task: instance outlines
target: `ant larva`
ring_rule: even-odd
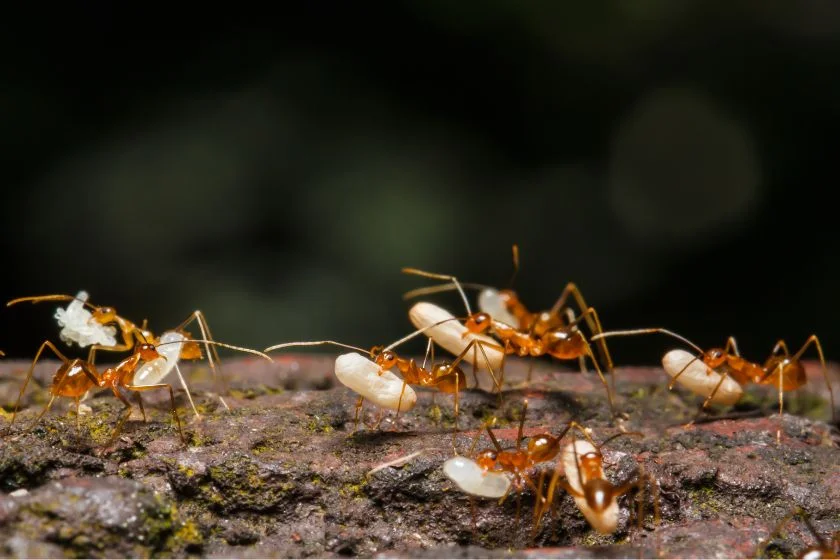
[[[823,376],[829,392],[833,421],[837,422],[833,390],[828,378],[827,367],[821,345],[816,335],[811,335],[794,355],[790,353],[784,340],[779,340],[763,365],[750,362],[741,357],[735,338],[730,335],[723,348],[712,348],[706,351],[682,336],[663,328],[648,328],[622,331],[612,331],[599,334],[599,338],[614,336],[630,336],[644,334],[665,334],[683,342],[695,350],[696,356],[682,350],[671,350],[662,357],[663,368],[672,378],[669,389],[678,382],[691,391],[706,398],[702,406],[701,412],[711,403],[734,405],[743,395],[743,386],[749,383],[778,387],[779,403],[779,417],[783,414],[784,392],[797,389],[805,385],[808,379],[800,358],[811,345],[815,346],[821,363]],[[781,438],[778,430],[777,439]]]
[[[490,314],[483,312],[472,313],[459,282],[456,277],[409,268],[403,268],[404,273],[445,280],[454,284],[462,295],[468,314],[467,320],[463,324],[464,330],[461,334],[462,338],[490,333],[501,342],[491,343],[480,343],[482,348],[486,345],[497,350],[501,350],[504,355],[515,354],[521,357],[536,357],[548,355],[561,360],[578,359],[587,357],[591,360],[607,394],[608,401],[613,418],[618,416],[615,408],[611,386],[607,382],[589,343],[577,324],[591,316],[598,316],[593,307],[588,308],[572,322],[545,331],[538,335],[531,330],[525,331],[495,319]],[[436,338],[439,334],[430,329],[429,336],[442,346],[447,347],[445,343],[452,345],[450,340]],[[422,321],[410,313],[411,320],[417,327],[428,327],[429,317]],[[422,301],[413,307],[412,312],[422,304],[433,306]]]
[[[119,389],[123,389],[134,393],[145,422],[145,409],[139,393],[156,389],[168,389],[170,396],[171,412],[179,433],[182,443],[186,442],[175,405],[174,392],[171,385],[164,383],[149,383],[150,379],[145,379],[146,384],[135,383],[135,376],[142,361],[147,365],[158,359],[166,359],[166,355],[159,352],[158,347],[174,344],[183,344],[182,340],[152,344],[144,341],[134,345],[132,354],[117,364],[100,372],[94,364],[87,360],[79,359],[67,359],[50,340],[45,340],[38,349],[22,385],[14,407],[8,428],[10,432],[15,421],[23,394],[33,374],[36,365],[44,350],[48,349],[63,362],[54,374],[50,388],[50,399],[26,431],[31,430],[51,408],[57,397],[73,398],[76,406],[76,420],[78,428],[80,400],[90,390],[96,388],[107,388],[126,406],[113,432],[111,441],[115,440],[124,424],[130,416],[131,405]],[[270,357],[258,351],[226,344],[210,340],[194,340],[198,343],[210,344],[257,355],[271,361]]]
[[[97,351],[117,352],[130,351],[139,343],[155,343],[160,340],[148,329],[146,319],[140,327],[133,322],[119,315],[113,307],[96,306],[88,302],[88,292],[81,291],[75,296],[56,294],[16,298],[6,303],[7,307],[25,302],[36,303],[51,301],[71,301],[66,309],[57,309],[55,317],[62,328],[59,337],[69,345],[75,342],[82,348],[90,346],[87,362],[93,364]],[[179,333],[182,337],[178,355],[179,359],[194,360],[203,358],[200,346],[185,329],[194,321],[198,324],[202,339],[212,342],[213,337],[203,313],[197,309],[171,332]],[[231,410],[222,395],[224,391],[222,382],[221,361],[215,346],[206,342],[207,359],[217,385],[218,398],[226,410]],[[159,380],[165,377],[176,366],[170,365],[166,368],[159,368],[163,374],[151,376]],[[200,416],[192,402],[192,398],[182,377],[182,385],[186,391],[196,417]],[[119,331],[122,342],[118,343],[113,336]]]
[[[586,315],[585,320],[592,334],[603,332],[599,317],[593,307],[591,313],[586,313],[590,308],[576,284],[572,282],[567,283],[554,305],[549,310],[534,312],[529,310],[512,287],[519,270],[519,248],[515,243],[512,247],[513,272],[507,289],[499,289],[477,283],[460,283],[460,286],[480,290],[477,299],[479,310],[489,315],[499,322],[516,327],[521,331],[526,331],[538,337],[550,330],[576,324],[576,313],[568,303],[570,297],[574,299],[580,313]],[[415,297],[459,288],[459,282],[453,281],[440,285],[423,287],[408,291],[403,295],[403,299],[411,299]],[[612,374],[614,366],[606,341],[602,339],[597,345],[597,350],[607,371]],[[586,372],[585,356],[581,355],[578,360],[582,374]],[[528,382],[531,373],[529,369]]]
[[[573,442],[564,447],[561,457],[549,483],[545,496],[538,496],[538,504],[535,516],[535,532],[538,521],[547,510],[552,507],[555,493],[558,486],[571,495],[579,509],[591,526],[598,532],[604,534],[611,534],[616,531],[618,522],[618,498],[634,489],[643,493],[645,480],[650,483],[654,492],[654,522],[659,523],[658,488],[654,479],[646,473],[641,465],[635,479],[620,485],[615,485],[605,478],[603,467],[604,460],[601,450],[609,442],[619,437],[632,435],[639,436],[644,435],[637,432],[623,432],[609,437],[600,444],[596,444],[592,439],[587,429],[576,422],[572,421],[567,429],[573,429],[572,435],[578,432],[586,439],[579,439],[575,436]],[[641,524],[644,518],[644,501],[639,501],[637,520]]]
[[[816,545],[808,547],[797,555],[797,557],[810,560],[838,558],[838,548],[840,548],[840,532],[835,533],[832,537],[830,543],[821,537],[812,523],[809,514],[801,507],[797,506],[779,522],[767,538],[759,543],[752,557],[756,558],[760,558],[765,550],[772,540],[780,534],[784,526],[794,518],[799,517],[817,542]]]
[[[266,352],[292,347],[326,345],[332,345],[353,350],[362,354],[350,353],[339,355],[335,363],[335,373],[338,380],[360,396],[356,404],[354,422],[357,430],[360,415],[364,400],[368,400],[381,407],[399,412],[411,410],[416,403],[416,394],[410,385],[432,388],[444,393],[452,393],[454,398],[455,432],[458,432],[459,400],[460,391],[467,388],[466,376],[459,365],[474,346],[470,344],[451,361],[435,362],[432,341],[429,337],[424,362],[419,366],[415,360],[401,357],[392,349],[423,333],[425,329],[420,329],[387,346],[375,346],[368,350],[331,340],[283,343],[266,348]],[[495,387],[500,387],[500,382],[491,369],[491,375]],[[402,376],[402,380],[389,370],[396,367]],[[427,359],[431,355],[431,366],[426,366]]]

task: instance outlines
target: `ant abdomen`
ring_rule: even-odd
[[[773,372],[765,375],[763,371],[761,378],[755,380],[756,383],[761,383],[775,387],[779,387],[779,379],[781,375],[782,391],[788,391],[797,389],[807,383],[807,376],[804,368],[799,361],[792,361],[787,356],[775,355],[769,357],[764,366],[764,372]]]

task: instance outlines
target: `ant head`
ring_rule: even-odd
[[[156,348],[153,344],[144,343],[137,346],[137,352],[144,361],[149,361],[161,357]]]
[[[397,354],[391,350],[383,350],[381,346],[379,347],[375,347],[371,349],[371,356],[377,365],[384,369],[390,369],[396,365],[398,358]]]
[[[726,358],[726,354],[723,349],[719,348],[712,348],[705,352],[703,357],[703,361],[711,368],[716,368],[720,366],[725,362]]]
[[[548,460],[558,454],[560,444],[559,440],[550,434],[541,434],[531,438],[528,442],[528,455],[536,462],[540,462]]]
[[[496,450],[492,449],[488,449],[478,453],[476,457],[475,462],[484,470],[489,470],[493,468],[496,462],[497,456]]]
[[[482,312],[477,312],[470,315],[464,324],[468,331],[477,334],[482,333],[489,329],[492,323],[492,319],[489,314]]]
[[[608,481],[601,478],[593,478],[588,481],[584,488],[584,492],[587,504],[591,509],[598,513],[604,512],[610,505],[614,497],[614,486]]]
[[[104,325],[115,320],[117,316],[116,310],[111,307],[98,307],[93,310],[92,314],[92,318],[97,322]]]

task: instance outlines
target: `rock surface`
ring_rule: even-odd
[[[659,368],[629,368],[616,370],[617,405],[627,416],[624,427],[643,436],[617,438],[604,448],[607,475],[613,483],[631,479],[641,466],[658,482],[661,521],[654,524],[652,493],[641,494],[648,515],[640,525],[630,514],[636,496],[623,496],[618,532],[605,536],[592,531],[568,495],[560,495],[554,517],[545,516],[532,539],[534,492],[527,489],[521,495],[521,517],[517,519],[517,499],[477,501],[475,526],[469,501],[441,473],[441,463],[453,455],[453,398],[421,389],[416,409],[395,418],[388,414],[376,431],[363,425],[353,434],[354,395],[334,381],[330,357],[277,355],[275,364],[253,359],[225,361],[231,411],[227,413],[211,392],[214,385],[205,366],[184,369],[203,417],[195,419],[182,392],[178,392],[178,407],[188,442],[183,446],[170,417],[168,391],[145,392],[147,423],[136,410],[116,440],[108,441],[122,406],[105,390],[84,401],[92,410],[76,420],[72,402],[60,401],[32,430],[27,429],[48,399],[47,386],[56,363],[40,364],[11,432],[0,434],[0,556],[25,557],[302,557],[652,557],[728,557],[753,555],[757,545],[795,505],[805,508],[823,537],[840,530],[840,458],[836,430],[823,421],[830,417],[820,372],[809,363],[809,393],[784,395],[792,413],[778,418],[774,391],[749,386],[745,399],[725,413],[739,418],[704,420],[689,428],[681,426],[695,416],[700,400],[678,390],[668,392],[665,373]],[[597,377],[539,362],[529,388],[507,389],[501,405],[497,396],[480,389],[461,393],[457,448],[464,455],[482,422],[497,417],[496,437],[505,445],[514,445],[524,397],[529,400],[525,436],[547,430],[558,433],[572,418],[591,428],[597,442],[619,431],[611,423],[604,390]],[[791,557],[816,542],[802,523],[794,521],[771,544],[766,554]],[[27,363],[0,360],[0,399],[7,424]],[[506,375],[512,385],[520,383],[528,366],[511,360]],[[378,411],[366,408],[365,421],[375,422]],[[491,445],[485,434],[478,446]]]

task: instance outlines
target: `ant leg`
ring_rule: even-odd
[[[33,375],[34,369],[44,350],[49,349],[61,360],[63,364],[67,364],[69,361],[56,347],[51,341],[45,340],[39,348],[28,371],[20,391],[14,407],[8,429],[11,430],[17,414],[22,396]],[[37,422],[50,407],[55,396],[54,394],[50,401],[36,421]]]
[[[590,308],[585,301],[582,294],[574,282],[569,282],[566,286],[555,304],[551,309],[550,314],[558,313],[564,306],[570,294],[574,299],[583,315],[587,315],[586,322],[592,334],[596,334],[604,332],[597,313],[593,312],[590,317],[585,310],[589,310]],[[612,372],[614,366],[606,343],[603,339],[599,339],[598,344],[599,353],[604,361],[608,371]]]
[[[792,358],[795,362],[799,360],[809,346],[813,344],[816,348],[820,361],[825,382],[829,392],[832,411],[832,421],[836,424],[837,422],[833,390],[828,378],[826,362],[821,344],[817,336],[812,334],[798,351],[793,356]]]
[[[51,408],[57,396],[53,394],[48,402],[43,409],[35,419],[30,425],[24,432],[27,432],[35,428],[38,423],[43,417]],[[12,428],[10,423],[9,430]]]
[[[394,426],[396,430],[396,425],[400,412],[401,404],[407,384],[404,380],[402,386],[398,402],[398,404],[394,421]]]
[[[495,425],[497,419],[495,417],[490,420],[484,422],[480,429],[476,431],[476,434],[472,442],[468,452],[468,456],[472,456],[479,440],[481,435],[485,429],[489,429],[490,426]]]
[[[355,406],[354,429],[354,433],[358,431],[358,427],[360,414],[362,410],[364,398],[360,395]]]
[[[568,307],[564,310],[567,316],[567,320],[568,324],[576,323],[576,315],[574,311],[571,307]],[[586,363],[584,355],[578,358],[579,362],[580,372],[583,374],[587,373]]]
[[[471,307],[459,280],[455,277],[450,275],[446,275],[428,272],[410,267],[404,267],[402,270],[403,273],[416,275],[434,279],[446,280],[452,283],[459,293],[463,301],[467,315],[472,315]]]
[[[708,406],[712,401],[714,397],[725,380],[729,375],[724,369],[723,371],[717,372],[721,378],[707,398],[706,398],[698,411],[698,413],[693,420],[684,425],[684,427],[688,427],[694,424],[700,416],[702,414],[703,414]],[[681,371],[685,371],[684,367]]]
[[[185,391],[187,398],[194,413],[197,419],[201,420],[201,416],[197,410],[192,397],[190,391],[188,387],[177,363],[175,363],[174,366],[177,375]]]
[[[152,385],[142,386],[130,385],[126,385],[125,388],[130,391],[140,392],[165,388],[169,390],[171,409],[171,413],[177,427],[182,443],[186,446],[186,440],[182,428],[175,404],[174,391],[171,385],[167,384],[156,384]]]
[[[499,379],[490,364],[483,346],[488,346],[498,351],[503,350],[501,346],[491,343],[476,339],[472,339],[450,364],[450,368],[455,368],[465,357],[469,351],[477,346],[481,351],[483,356],[484,356],[487,367],[493,381],[494,387],[499,391],[501,391],[501,383]]]
[[[76,425],[77,433],[80,429],[80,400],[79,396],[74,398],[75,403],[76,419]]]
[[[224,399],[223,394],[227,393],[227,389],[221,365],[221,359],[215,346],[205,342],[205,349],[207,353],[207,357],[218,391],[218,398],[228,412],[231,409]],[[186,318],[176,330],[181,331],[194,321],[198,323],[199,328],[203,340],[214,341],[208,324],[204,315],[200,310],[196,310]],[[218,371],[215,364],[218,363]]]
[[[734,336],[728,336],[727,340],[723,350],[725,354],[734,353],[735,356],[739,357],[741,356],[738,348],[736,340]],[[788,351],[785,349],[786,355]],[[784,345],[783,341],[780,342]]]
[[[114,346],[106,346],[95,344],[91,346],[88,355],[87,361],[92,364],[95,363],[96,352],[101,351],[114,352],[116,353],[130,351],[135,346],[132,339],[131,342],[127,342]]]
[[[139,392],[135,392],[134,394],[136,398],[137,402],[142,414],[144,423],[147,422],[147,419],[144,407],[144,404],[141,397]]]
[[[124,408],[118,421],[107,444],[109,446],[115,442],[121,432],[123,426],[130,416],[131,410],[131,404],[119,391],[116,387],[111,387],[113,394],[124,404]]]
[[[453,432],[452,439],[453,450],[456,455],[458,455],[457,450],[457,434],[459,430],[458,426],[459,410],[459,398],[460,390],[459,383],[460,383],[458,374],[455,377],[454,409],[455,418],[454,419],[454,426],[455,428]]]
[[[523,437],[524,425],[525,418],[527,413],[528,404],[528,400],[524,399],[523,403],[523,407],[520,419],[517,436],[516,449],[520,450]]]

